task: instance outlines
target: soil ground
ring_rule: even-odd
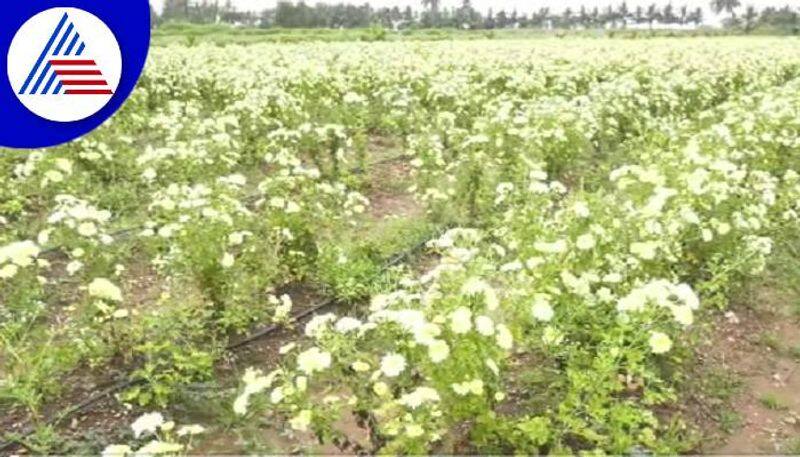
[[[694,397],[700,409],[707,437],[700,452],[721,455],[800,454],[800,281],[800,260],[790,252],[778,254],[778,259],[761,281],[747,288],[747,293],[736,301],[731,311],[715,320],[714,329],[701,349],[701,374],[706,375],[707,394]]]

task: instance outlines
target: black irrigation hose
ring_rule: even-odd
[[[433,236],[390,258],[381,268],[378,274],[370,279],[374,279],[381,274],[385,273],[389,269],[397,265],[409,257],[423,249],[427,243],[440,235],[446,228],[438,230]],[[226,347],[226,351],[232,351],[247,345],[255,341],[271,334],[285,326],[275,324],[256,332],[241,340]],[[339,300],[335,298],[330,298],[318,304],[293,316],[291,322],[298,322],[324,309],[340,304]]]
[[[68,408],[45,421],[46,426],[55,426],[72,416],[88,409],[105,398],[113,395],[127,388],[147,383],[144,379],[129,378],[117,381],[105,389]],[[421,250],[431,241],[437,238],[449,228],[450,224],[445,224],[430,237],[403,251],[389,258],[373,279],[399,264]],[[283,325],[274,324],[253,333],[242,340],[229,345],[224,349],[229,352],[235,351],[269,335],[283,328]],[[337,298],[329,298],[318,304],[293,316],[290,322],[298,322],[322,310],[341,303]],[[35,428],[30,426],[16,438],[0,444],[0,452],[4,451],[15,445],[24,445],[23,440],[35,432]]]

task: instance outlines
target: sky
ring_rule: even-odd
[[[520,13],[525,12],[529,13],[537,10],[542,7],[549,7],[554,11],[563,11],[567,6],[577,10],[582,4],[592,9],[595,5],[602,9],[610,5],[618,5],[623,0],[472,0],[473,7],[484,12],[491,8],[495,11],[503,9],[510,11],[517,9]],[[306,0],[306,3],[312,5],[318,2],[329,3],[338,3],[342,2],[360,4],[369,3],[375,8],[401,6],[399,7],[412,6],[416,9],[421,9],[422,0]],[[258,11],[275,6],[278,0],[233,0],[234,5],[241,10],[249,10]],[[781,7],[788,4],[800,8],[800,0],[742,0],[742,5],[754,5],[760,9],[769,6]],[[705,9],[707,19],[712,16],[708,8],[709,0],[671,0],[672,4],[677,8],[685,4],[693,9],[699,6]],[[670,2],[669,0],[627,0],[628,6],[634,8],[640,5],[645,7],[653,2],[663,6]],[[444,7],[456,6],[461,4],[461,0],[442,0]],[[162,8],[163,0],[150,0],[157,9]],[[220,0],[221,4],[225,0]]]

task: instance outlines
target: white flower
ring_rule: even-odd
[[[602,280],[604,283],[611,284],[616,284],[622,281],[622,275],[618,273],[610,273],[603,276]]]
[[[578,217],[583,218],[588,218],[591,214],[590,210],[588,206],[585,202],[579,201],[573,205],[572,210]]]
[[[682,283],[673,288],[673,293],[675,293],[681,301],[691,309],[695,310],[699,309],[700,305],[700,301],[698,297],[689,284]]]
[[[184,426],[179,429],[177,433],[178,436],[181,437],[188,435],[193,436],[191,435],[195,435],[202,434],[205,430],[203,426],[194,424],[196,425],[190,425]]]
[[[269,206],[275,208],[283,208],[285,204],[285,200],[283,198],[277,197],[272,197],[269,202]]]
[[[106,300],[119,302],[123,301],[122,291],[115,285],[108,280],[103,278],[95,278],[89,286],[88,291],[90,296]]]
[[[311,337],[318,338],[323,332],[327,326],[328,323],[336,320],[336,315],[332,313],[326,313],[328,314],[317,315],[312,318],[306,325],[304,332],[306,336]]]
[[[62,182],[64,178],[62,173],[59,172],[54,170],[50,170],[45,173],[45,178],[50,181],[56,183]]]
[[[282,346],[279,349],[279,354],[284,355],[292,351],[297,345],[296,343],[292,342]]]
[[[288,318],[293,306],[293,303],[290,296],[285,294],[280,297],[280,301],[279,299],[273,297],[276,305],[273,318],[276,321],[283,321]]]
[[[486,305],[489,310],[493,310],[497,308],[499,303],[495,289],[485,281],[474,277],[467,280],[461,288],[461,292],[463,295],[470,296],[483,295]]]
[[[301,207],[296,203],[292,201],[288,201],[286,206],[285,211],[287,214],[291,214],[296,213],[301,211]]]
[[[472,327],[472,313],[467,307],[460,307],[452,312],[450,316],[452,331],[457,334],[463,334],[469,332]]]
[[[476,330],[482,335],[486,336],[490,336],[494,335],[494,323],[490,317],[486,316],[478,316],[475,320]]]
[[[565,252],[567,249],[567,243],[563,240],[558,240],[551,243],[542,242],[538,242],[534,243],[533,248],[542,253],[549,254],[557,254]]]
[[[108,445],[102,452],[102,457],[124,457],[128,455],[133,453],[132,449],[126,445]]]
[[[469,394],[478,395],[483,395],[484,384],[482,380],[478,379],[473,380],[460,383],[455,383],[451,386],[456,394],[460,396],[465,396]]]
[[[546,345],[553,346],[558,345],[564,340],[564,335],[552,326],[547,326],[544,330],[542,336],[542,342]]]
[[[142,172],[142,178],[146,181],[152,181],[157,178],[157,173],[153,168],[149,168]]]
[[[290,425],[292,429],[298,431],[302,432],[306,432],[311,422],[312,416],[312,412],[309,410],[303,410],[296,416],[290,420]]]
[[[670,351],[672,347],[672,341],[669,336],[661,332],[653,331],[649,340],[649,344],[653,353],[658,354],[663,354]]]
[[[685,326],[693,325],[692,324],[694,320],[693,313],[692,309],[689,306],[684,305],[680,306],[672,306],[671,309],[673,316],[677,322]]]
[[[298,369],[308,375],[310,375],[318,371],[322,371],[330,367],[332,358],[330,353],[321,351],[318,347],[313,347],[297,355],[297,361]]]
[[[428,347],[428,354],[430,358],[433,363],[439,363],[443,361],[449,357],[450,349],[448,345],[445,341],[436,339]]]
[[[428,387],[418,387],[413,392],[403,395],[397,402],[412,409],[415,409],[424,404],[430,402],[436,402],[440,401],[440,397],[438,393],[435,389]]]
[[[356,361],[351,364],[351,367],[354,371],[359,372],[365,372],[369,370],[371,366],[367,363],[362,361]]]
[[[164,424],[164,419],[161,413],[155,412],[151,413],[148,413],[141,416],[131,425],[135,437],[138,438],[144,433],[155,433],[160,426]]]
[[[488,368],[492,371],[495,376],[499,375],[499,368],[494,360],[490,359],[486,359],[485,363]]]
[[[422,436],[424,433],[424,429],[420,425],[416,424],[407,424],[405,427],[406,436],[410,438],[416,438]]]
[[[97,234],[98,232],[97,228],[94,223],[90,222],[84,222],[79,225],[77,229],[78,234],[85,237],[91,237]]]
[[[534,303],[531,310],[534,318],[542,322],[547,322],[551,321],[554,316],[554,311],[549,301],[549,296],[542,294],[537,294],[534,299]]]
[[[399,354],[393,353],[382,357],[380,369],[382,373],[388,377],[396,377],[406,369],[406,358]]]
[[[39,255],[40,249],[38,245],[31,241],[24,241],[20,242],[16,242],[0,248],[0,264],[4,263],[8,261],[20,267],[28,267],[33,263],[33,259]]]
[[[236,233],[231,233],[228,238],[228,244],[232,246],[238,246],[242,244],[244,242],[245,234],[244,232],[234,232]]]
[[[596,245],[596,240],[592,234],[583,234],[577,238],[576,243],[576,247],[580,250],[589,250],[593,249]]]
[[[342,333],[346,333],[357,330],[361,327],[362,323],[360,320],[354,318],[348,317],[343,317],[336,323],[335,328],[337,332]]]
[[[56,167],[68,175],[72,173],[72,167],[73,169],[72,163],[70,160],[63,158],[56,158],[54,162],[55,162]]]
[[[37,243],[40,245],[45,245],[49,242],[50,234],[52,233],[52,229],[47,229],[39,232],[37,236]]]
[[[630,249],[631,253],[635,255],[644,260],[653,260],[656,256],[658,244],[654,242],[636,242],[631,244]]]
[[[72,276],[76,273],[82,268],[84,264],[77,260],[75,260],[67,264],[66,269],[68,275]]]
[[[285,396],[283,389],[280,387],[275,387],[270,394],[270,399],[271,403],[276,404],[277,404],[282,401]]]
[[[378,382],[373,385],[373,392],[380,397],[384,397],[388,395],[390,391],[390,390],[387,384],[383,382]]]
[[[227,269],[232,267],[235,263],[235,259],[233,255],[229,253],[226,252],[223,256],[220,262],[223,268]]]
[[[496,340],[499,347],[506,350],[510,350],[513,346],[513,336],[510,331],[506,326],[502,324],[498,324],[496,327]]]
[[[148,456],[164,454],[174,454],[183,450],[183,446],[175,443],[169,443],[157,440],[153,440],[143,447],[136,451],[135,455],[140,456]]]
[[[13,264],[3,266],[0,270],[0,279],[10,279],[14,277],[18,272],[19,267]]]

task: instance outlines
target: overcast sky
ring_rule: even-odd
[[[531,12],[543,7],[549,7],[555,11],[561,11],[567,7],[575,9],[583,5],[591,8],[595,6],[602,8],[612,5],[618,5],[623,0],[472,0],[473,6],[484,12],[491,7],[496,11],[503,9],[510,11],[516,8],[520,12]],[[421,8],[422,0],[306,0],[307,4],[312,5],[319,2],[328,3],[338,3],[342,2],[358,4],[369,3],[376,8],[387,6],[391,7],[396,6],[404,7],[410,5],[417,9]],[[233,0],[234,5],[241,10],[251,10],[258,11],[275,6],[278,0]],[[800,6],[800,0],[742,0],[742,5],[752,5],[762,8],[769,6],[783,6],[789,4],[796,8]],[[700,6],[704,8],[708,16],[710,16],[708,9],[709,0],[673,0],[672,3],[676,8],[685,4],[693,8]],[[670,2],[666,0],[627,0],[628,6],[634,8],[639,5],[646,6],[654,2],[664,6]],[[461,0],[442,0],[445,7],[461,5]],[[150,0],[158,10],[162,7],[163,0]],[[221,4],[225,0],[220,0]]]

